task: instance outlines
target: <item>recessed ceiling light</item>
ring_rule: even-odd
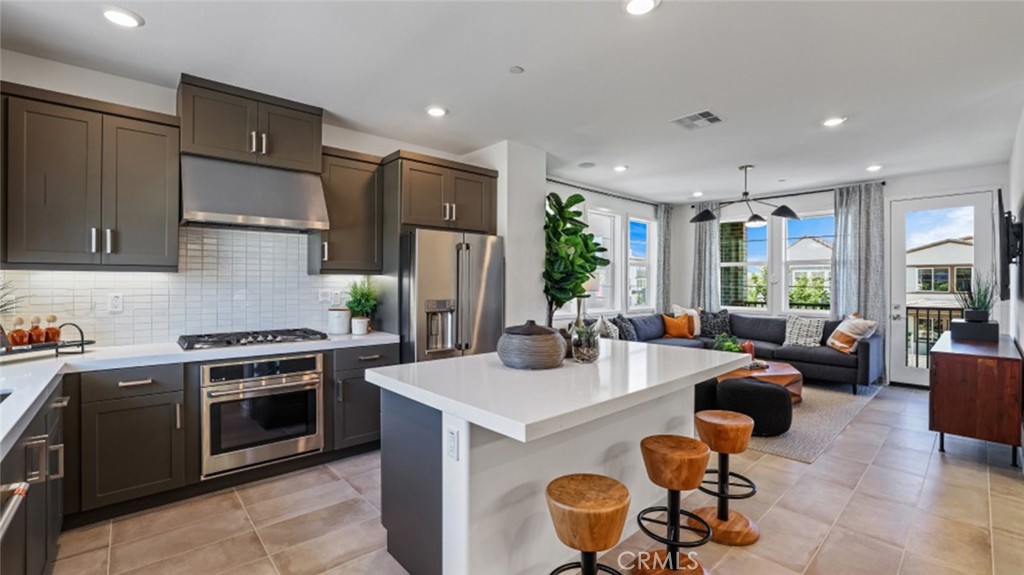
[[[579,169],[580,168],[587,169],[595,167],[595,163],[591,162],[582,162],[578,164]]]
[[[823,125],[826,127],[836,127],[842,124],[847,121],[848,117],[842,116],[844,117],[830,117],[823,121]]]
[[[510,66],[509,72],[512,74],[521,74],[525,72],[525,68],[521,66],[516,65],[511,67]]]
[[[875,172],[880,171],[883,167],[882,165],[874,164],[876,165],[871,165],[866,168],[868,172]]]
[[[649,13],[659,5],[661,0],[625,0],[624,7],[627,12],[632,15],[641,15]]]
[[[624,165],[618,165],[613,168],[614,171],[619,173],[624,172],[628,169],[628,166]]]
[[[103,13],[104,17],[109,21],[117,25],[128,28],[134,28],[143,26],[145,22],[141,16],[131,11],[122,8],[113,7],[106,9]]]
[[[699,191],[695,191],[692,195],[694,197],[701,197],[703,196],[703,192]]]
[[[433,117],[441,117],[446,116],[449,112],[449,110],[443,107],[439,106],[431,106],[426,108],[428,114]]]

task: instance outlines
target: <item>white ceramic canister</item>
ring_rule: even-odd
[[[333,335],[342,335],[350,333],[350,325],[352,317],[351,311],[346,308],[330,308],[328,311],[327,326],[327,333]]]
[[[351,322],[352,324],[352,335],[366,335],[369,331],[369,327],[370,319],[363,317],[358,318],[353,318]]]

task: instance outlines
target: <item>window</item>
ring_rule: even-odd
[[[596,312],[616,310],[616,288],[615,284],[617,261],[617,248],[616,233],[619,223],[619,216],[605,211],[587,210],[588,232],[594,234],[596,242],[605,247],[607,251],[603,256],[612,263],[607,266],[598,269],[595,274],[597,286],[585,303],[588,312]]]
[[[973,267],[955,267],[955,290],[961,292],[972,291],[973,287]]]
[[[919,292],[940,292],[944,293],[950,291],[950,268],[946,267],[931,267],[927,268],[915,268],[916,280],[912,291]]]
[[[791,310],[825,311],[830,309],[831,271],[831,263],[835,234],[835,223],[833,214],[820,216],[805,217],[800,220],[785,220],[786,235],[785,262],[786,289],[785,308]]]
[[[767,227],[757,228],[748,228],[741,222],[724,222],[720,224],[720,258],[721,262],[720,283],[721,305],[728,307],[767,309],[768,299],[767,264]]]
[[[654,226],[652,222],[631,218],[628,225],[629,240],[628,247],[628,295],[627,306],[629,310],[654,309],[654,295],[652,291],[652,271],[653,267],[651,259],[654,255],[652,230]]]

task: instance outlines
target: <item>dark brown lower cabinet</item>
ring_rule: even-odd
[[[185,451],[182,413],[184,392],[174,392],[109,400],[83,404],[81,410],[82,437],[81,441],[82,509],[88,510],[176,488],[185,485]]]
[[[0,540],[0,572],[4,575],[41,575],[49,572],[56,559],[57,544],[62,518],[62,495],[61,425],[61,409],[56,407],[60,392],[60,387],[36,415],[0,464],[0,477],[4,487],[26,481],[29,485],[24,498],[18,501],[9,490],[4,488],[2,506],[4,512],[9,511],[11,505],[17,505],[13,520],[7,527]]]
[[[364,377],[365,373],[363,369],[335,372],[334,383],[335,416],[334,421],[334,447],[337,449],[374,441],[380,439],[380,388],[366,381]]]

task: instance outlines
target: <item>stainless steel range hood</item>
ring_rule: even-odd
[[[182,220],[186,223],[284,229],[295,231],[315,231],[329,229],[329,222],[321,179],[318,175],[193,156],[182,154],[181,161]]]

